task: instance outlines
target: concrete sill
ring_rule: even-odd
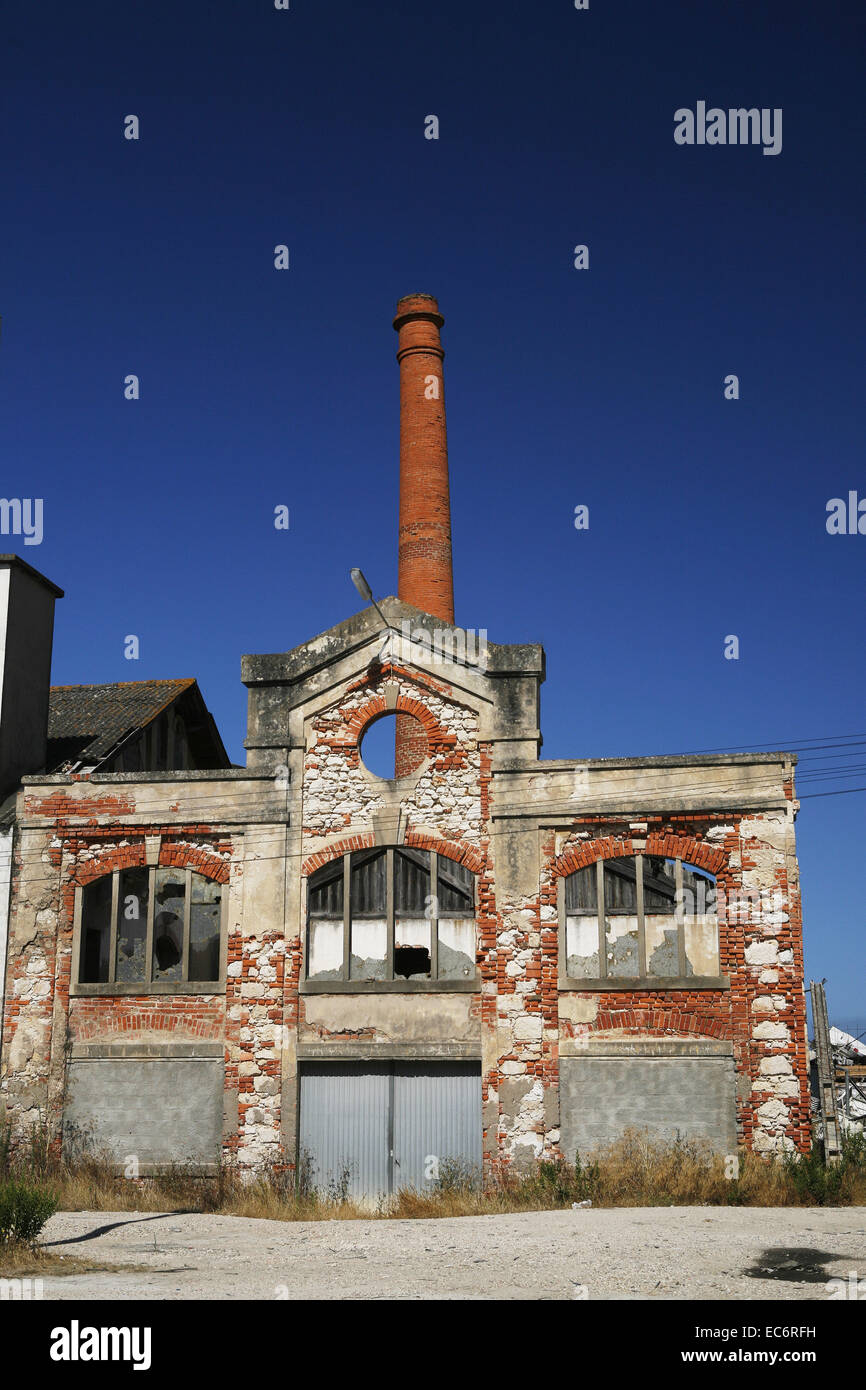
[[[631,978],[618,976],[609,978],[576,979],[560,977],[558,984],[560,992],[583,992],[648,991],[652,992],[730,990],[730,977],[714,977],[692,976],[685,977]]]
[[[299,994],[338,994],[369,993],[374,994],[393,993],[402,994],[409,993],[454,992],[463,993],[480,991],[480,980],[476,978],[461,980],[403,980],[381,981],[302,980],[299,985]]]
[[[142,982],[87,983],[71,984],[69,991],[70,997],[118,996],[134,996],[143,997],[177,995],[223,995],[227,992],[225,982],[160,981],[149,984]]]

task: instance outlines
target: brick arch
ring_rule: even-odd
[[[635,853],[631,839],[625,840],[618,840],[611,837],[605,837],[567,846],[550,864],[550,872],[553,878],[565,877],[577,870],[588,866],[600,859],[619,857],[632,857]]]
[[[711,847],[692,837],[652,832],[646,836],[646,846],[642,853],[680,859],[716,875],[722,872],[727,862],[725,850]],[[633,857],[637,852],[631,839],[618,839],[608,836],[567,846],[549,867],[552,878],[564,877],[601,859],[620,857]]]
[[[461,864],[477,875],[482,869],[480,852],[474,847],[424,834],[407,829],[405,837],[406,847],[432,850],[441,855]],[[321,867],[348,852],[370,848],[399,848],[400,846],[377,846],[372,831],[341,840],[310,856],[302,862],[301,873],[303,877],[308,877]]]
[[[118,869],[137,867],[146,867],[145,844],[142,840],[128,845],[118,846],[99,852],[97,856],[82,862],[76,866],[71,875],[71,882],[83,886]]]
[[[98,854],[96,858],[84,861],[72,872],[71,881],[79,886],[84,886],[116,870],[137,867],[147,867],[145,845],[142,840],[128,845],[114,847]],[[158,864],[162,866],[184,868],[188,865],[204,877],[224,884],[229,881],[230,867],[228,863],[206,849],[192,844],[175,844],[170,842],[161,844]]]
[[[732,1025],[729,1018],[705,1016],[686,1006],[671,1005],[662,1007],[648,1005],[644,1008],[633,1004],[620,1008],[600,1009],[590,1029],[593,1035],[628,1035],[656,1038],[675,1036],[680,1038],[701,1037],[730,1041],[733,1037]]]
[[[421,701],[398,693],[395,707],[387,708],[383,694],[377,693],[369,698],[366,703],[354,711],[346,727],[346,741],[358,744],[366,727],[375,719],[388,714],[403,713],[415,717],[423,727],[431,749],[455,746],[457,736],[444,729],[432,713]]]
[[[424,834],[407,829],[405,840],[406,845],[413,848],[431,850],[442,856],[460,864],[475,874],[479,874],[483,866],[479,850],[473,846]]]
[[[183,868],[189,867],[204,877],[224,884],[229,882],[231,864],[206,848],[192,843],[164,841],[160,845],[159,866]]]
[[[723,849],[711,847],[702,841],[690,836],[667,834],[660,832],[652,832],[647,835],[646,853],[672,858],[681,858],[686,862],[713,874],[721,873],[727,864],[727,854]]]
[[[301,876],[307,877],[317,870],[335,859],[340,858],[347,852],[375,847],[375,840],[372,832],[367,832],[343,839],[311,855],[301,863]]]
[[[179,1041],[222,1041],[224,1034],[224,1009],[220,996],[107,996],[104,1001],[100,1000],[91,1016],[75,1015],[73,1025],[74,1041],[85,1042],[120,1034],[129,1039],[142,1034],[170,1034]]]

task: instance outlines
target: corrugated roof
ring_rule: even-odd
[[[49,701],[47,772],[62,771],[69,762],[97,765],[127,735],[149,723],[181,694],[196,684],[193,678],[169,680],[150,680],[97,685],[77,685],[51,687]]]

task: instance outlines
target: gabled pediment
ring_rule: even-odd
[[[456,665],[480,667],[496,674],[531,674],[544,680],[544,652],[540,644],[496,644],[487,639],[486,630],[460,628],[422,611],[394,596],[388,596],[378,603],[392,633],[404,642],[411,641],[415,634],[425,634],[429,651],[437,659],[430,663],[431,673],[444,660],[453,660]],[[302,680],[323,668],[372,646],[381,649],[388,630],[374,607],[370,606],[288,652],[242,656],[242,681],[247,685],[275,682],[284,683]],[[425,644],[423,639],[413,642],[419,656],[423,656]],[[484,659],[479,663],[478,655],[483,643]]]
[[[488,641],[486,630],[465,629],[449,624],[390,595],[375,608],[369,607],[288,652],[242,657],[242,681],[250,689],[247,749],[277,749],[301,744],[300,720],[334,702],[357,681],[372,681],[399,671],[446,697],[476,710],[482,718],[486,737],[520,746],[522,756],[534,756],[538,745],[538,689],[544,677],[544,652],[539,644],[503,645]]]

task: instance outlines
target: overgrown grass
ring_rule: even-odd
[[[315,1188],[309,1164],[303,1165],[297,1179],[289,1169],[246,1181],[237,1169],[225,1167],[215,1175],[201,1176],[181,1165],[155,1178],[124,1178],[106,1158],[82,1146],[71,1156],[57,1158],[41,1131],[9,1154],[0,1140],[0,1175],[48,1188],[60,1209],[98,1211],[187,1211],[283,1220],[428,1218],[570,1208],[574,1203],[589,1202],[596,1207],[707,1205],[770,1206],[866,1205],[866,1136],[846,1137],[840,1164],[825,1169],[819,1146],[806,1156],[791,1156],[774,1163],[742,1150],[738,1155],[738,1176],[729,1177],[730,1162],[697,1141],[655,1142],[643,1132],[629,1131],[619,1142],[597,1155],[537,1163],[529,1172],[504,1171],[494,1175],[483,1189],[474,1175],[455,1164],[442,1163],[438,1180],[425,1192],[404,1189],[375,1208],[351,1200],[348,1169],[323,1192]]]

